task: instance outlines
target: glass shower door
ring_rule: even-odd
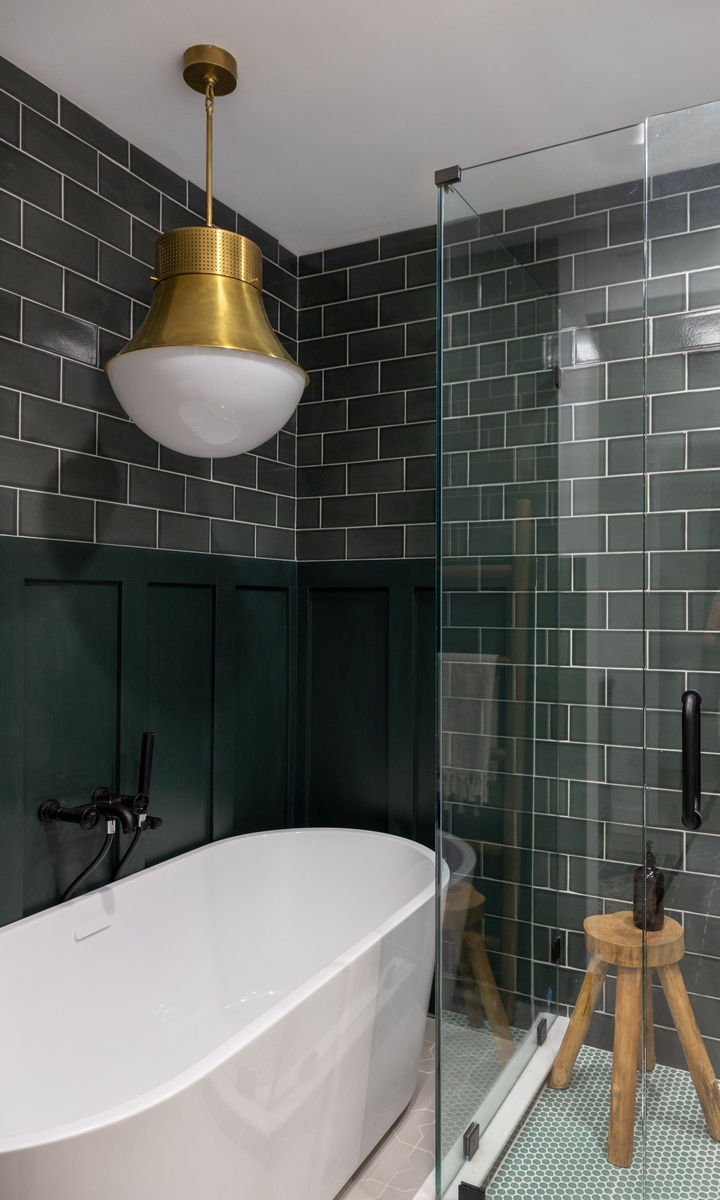
[[[458,1179],[488,1186],[488,1200],[535,1195],[613,1195],[635,1200],[720,1196],[720,731],[720,104],[649,118],[646,124],[464,171],[461,182],[441,195],[444,278],[441,704],[442,772],[440,845],[451,874],[442,896],[443,928],[439,996],[438,1196],[456,1200]],[[547,1089],[534,1076],[550,1046]],[[663,893],[664,925],[656,911]]]
[[[646,1076],[647,1196],[719,1196],[720,1190],[720,1096],[715,1078],[720,1072],[720,160],[720,104],[712,104],[650,118],[647,124],[648,226],[647,340],[646,547],[648,565],[645,622],[647,632],[646,797],[646,837],[665,876],[665,925],[661,936],[646,919],[646,969],[650,979]],[[659,936],[669,943],[668,965],[656,968]],[[701,729],[699,764],[692,724],[698,712]],[[687,726],[683,748],[683,707]]]
[[[626,1047],[615,1039],[618,960],[598,952],[605,927],[632,917],[633,877],[644,848],[644,222],[644,127],[636,127],[469,170],[443,199],[445,211],[443,490],[441,691],[443,852],[450,857],[457,838],[473,853],[465,880],[485,901],[478,926],[516,1052],[502,1066],[488,1009],[479,1003],[474,1026],[469,992],[474,985],[453,878],[445,899],[440,1002],[439,1195],[455,1200],[459,1178],[488,1187],[488,1196],[614,1194],[637,1200],[643,1196],[643,1088],[636,1090],[637,1038],[628,1074],[634,1105],[623,1114],[630,1136],[629,1172],[608,1145],[614,1060],[627,1065]],[[474,1059],[483,1037],[493,1053]],[[464,1138],[478,1124],[479,1145]]]
[[[504,1104],[528,1106],[541,1079],[528,1076],[554,1022],[558,1008],[557,747],[556,743],[558,430],[557,375],[559,346],[557,305],[541,284],[542,268],[534,274],[523,266],[523,240],[493,234],[494,214],[481,217],[456,188],[440,194],[443,271],[442,551],[440,577],[443,610],[441,644],[442,822],[439,847],[451,874],[441,905],[443,917],[438,996],[440,1099],[438,1110],[438,1196],[457,1197],[458,1172],[477,1185],[487,1182],[497,1157],[515,1127],[517,1115],[499,1117]]]

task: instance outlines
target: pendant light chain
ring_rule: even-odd
[[[212,215],[212,167],[213,145],[213,116],[215,95],[214,91],[215,79],[209,75],[206,79],[205,97],[206,117],[206,225],[209,229],[213,224]]]

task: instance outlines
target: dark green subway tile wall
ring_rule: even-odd
[[[443,429],[443,819],[445,829],[470,840],[478,856],[476,883],[486,900],[488,946],[508,1015],[529,1003],[533,972],[535,1001],[543,1003],[556,978],[549,968],[551,938],[561,937],[560,1006],[575,1003],[587,958],[581,933],[584,916],[628,907],[632,900],[632,872],[642,859],[643,805],[653,846],[668,879],[668,906],[690,934],[699,968],[687,956],[683,969],[695,1011],[720,1003],[720,954],[711,933],[720,856],[715,808],[720,790],[720,439],[720,210],[716,189],[696,175],[682,182],[655,178],[648,213],[647,329],[643,328],[644,220],[641,182],[493,214],[494,238],[478,219],[446,222]],[[703,782],[705,821],[701,834],[687,835],[680,822],[680,697],[689,686],[703,694]],[[590,1036],[602,1045],[614,1012],[614,985],[602,993]],[[534,951],[518,929],[531,890],[536,923]],[[713,1061],[720,1063],[718,1030],[706,1021],[703,1029]],[[670,1015],[657,1008],[660,1047]],[[532,864],[521,854],[534,845]]]

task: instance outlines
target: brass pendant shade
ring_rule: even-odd
[[[284,348],[270,325],[262,300],[262,254],[257,245],[241,235],[212,226],[212,118],[215,95],[229,94],[235,86],[237,71],[233,56],[215,47],[204,45],[191,48],[184,57],[184,78],[191,88],[205,93],[207,120],[207,225],[178,228],[162,234],[155,243],[155,289],[151,309],[132,339],[105,367],[111,384],[127,414],[151,437],[177,452],[203,457],[223,457],[245,452],[263,443],[288,422],[309,379]]]
[[[152,305],[142,325],[118,356],[153,347],[192,346],[214,347],[246,351],[279,359],[298,369],[272,329],[262,301],[262,255],[256,244],[241,235],[215,228],[190,227],[176,229],[160,236],[155,243],[156,283]]]

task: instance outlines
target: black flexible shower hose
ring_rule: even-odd
[[[60,904],[70,899],[77,889],[85,880],[102,862],[111,848],[114,836],[114,831],[107,834],[105,841],[100,851],[92,861],[70,885],[63,894],[60,899]]]
[[[139,844],[140,839],[144,831],[143,827],[139,827],[136,831],[130,845],[125,853],[120,860],[112,876],[111,882],[116,881],[119,877],[122,870],[136,850]]]

